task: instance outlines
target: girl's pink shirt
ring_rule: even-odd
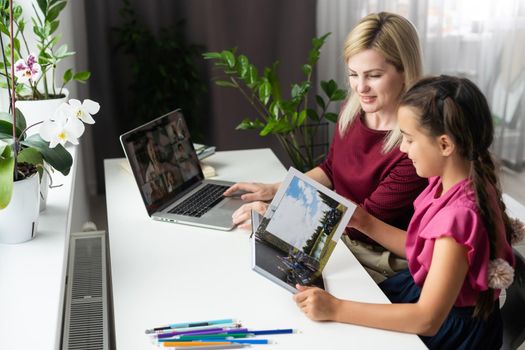
[[[414,203],[415,211],[407,231],[406,254],[410,271],[417,285],[422,286],[428,273],[432,259],[435,240],[441,237],[451,237],[457,242],[467,248],[467,255],[469,267],[466,278],[454,306],[471,306],[475,305],[479,293],[488,288],[489,241],[486,229],[475,202],[475,195],[469,184],[468,179],[461,181],[439,197],[442,186],[440,177],[429,178],[429,185],[417,198]],[[503,223],[500,215],[494,218],[498,232],[497,257],[506,259],[511,265],[515,264],[512,249],[505,239],[505,233]],[[489,191],[490,201],[496,204],[495,191]],[[496,299],[499,295],[499,289],[495,294]]]

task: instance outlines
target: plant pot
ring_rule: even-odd
[[[0,243],[15,244],[24,242],[32,239],[36,233],[39,213],[39,204],[40,200],[39,187],[39,177],[37,173],[30,177],[19,181],[14,182],[13,193],[11,200],[6,208],[0,210]]]
[[[26,120],[26,125],[29,126],[42,121],[51,117],[60,104],[66,101],[69,95],[69,91],[67,89],[63,89],[62,92],[65,96],[61,98],[44,100],[16,100],[16,106],[23,114]],[[39,132],[40,126],[41,125],[37,125],[28,129],[26,133],[27,136],[30,136]]]
[[[50,168],[44,161],[44,166],[47,170],[49,171],[44,170],[42,176],[40,180],[40,200],[39,211],[41,212],[45,210],[47,205],[47,198],[49,187],[50,182],[50,178],[47,172],[52,170]]]

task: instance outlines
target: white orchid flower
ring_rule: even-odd
[[[41,73],[41,67],[36,61],[35,55],[31,54],[27,57],[27,62],[23,59],[19,59],[19,60],[15,62],[15,75],[20,83],[25,83],[30,80],[34,82],[40,77]]]
[[[89,99],[85,99],[82,103],[76,99],[70,99],[69,104],[73,111],[74,116],[75,116],[83,122],[87,124],[94,124],[95,120],[91,116],[95,114],[101,109],[99,103]]]
[[[72,116],[71,107],[64,102],[56,111],[51,119],[45,120],[40,129],[40,136],[46,141],[50,142],[49,148],[54,148],[59,143],[64,146],[68,142],[74,144],[78,144],[78,140],[85,130],[84,124],[78,120],[78,118]]]

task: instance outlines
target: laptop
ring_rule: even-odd
[[[182,112],[178,109],[121,135],[120,140],[126,157],[129,163],[149,216],[155,220],[192,225],[221,230],[229,230],[233,228],[232,213],[244,203],[239,197],[225,197],[221,194],[234,183],[229,182],[205,179]]]

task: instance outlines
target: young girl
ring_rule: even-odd
[[[494,133],[491,114],[485,98],[478,88],[467,79],[442,76],[420,80],[402,97],[398,111],[398,122],[403,135],[401,150],[406,153],[413,163],[419,176],[429,178],[429,185],[414,202],[415,212],[406,232],[372,217],[359,207],[349,223],[399,256],[406,256],[409,268],[382,282],[379,286],[393,303],[389,305],[369,304],[337,299],[325,291],[317,288],[298,286],[299,291],[294,297],[295,302],[308,317],[314,320],[331,320],[391,330],[418,334],[430,349],[499,349],[502,342],[502,325],[498,302],[500,289],[508,287],[512,281],[514,258],[510,245],[511,223],[505,211],[495,167],[489,151]]]

